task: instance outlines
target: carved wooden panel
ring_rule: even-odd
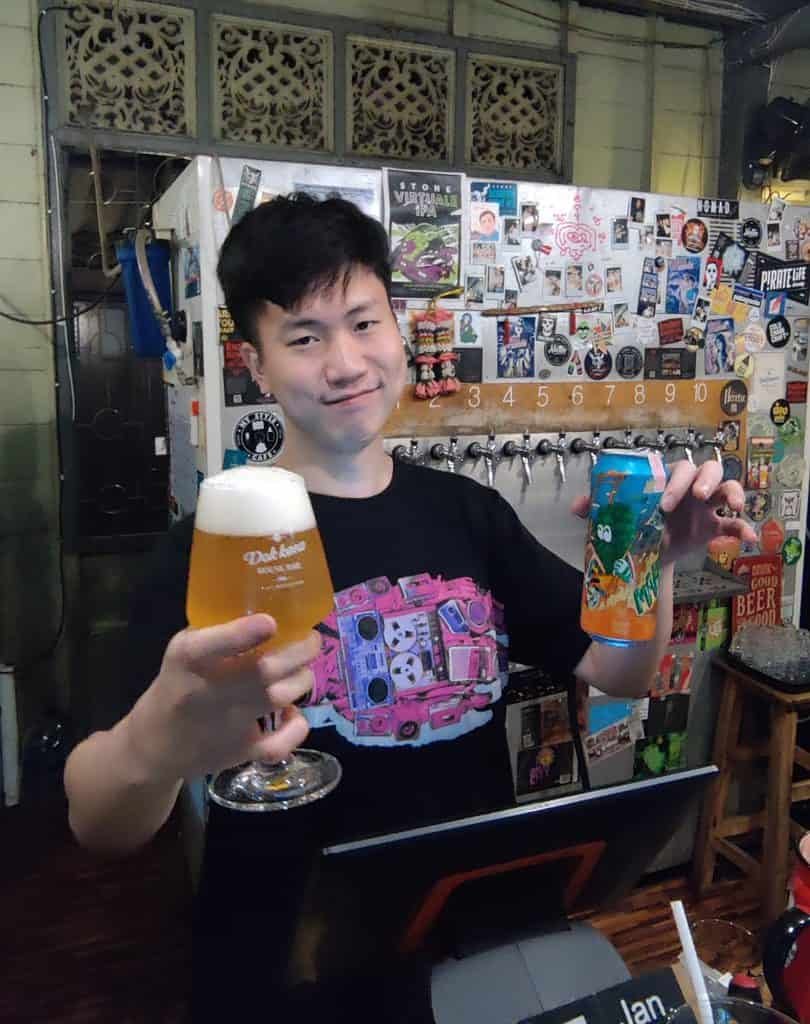
[[[452,156],[452,135],[455,85],[455,54],[452,50],[411,43],[402,43],[349,35],[346,42],[347,82],[347,142],[349,150],[356,154],[411,161],[449,161]]]
[[[561,168],[564,73],[562,65],[474,53],[468,56],[466,82],[467,107],[465,153],[468,163],[485,167],[531,170],[540,168],[559,173]]]
[[[66,90],[67,119],[70,124],[115,130],[177,136],[195,134],[195,48],[193,11],[171,6],[127,0],[95,0],[91,3],[73,3],[63,17],[63,40],[60,56]]]
[[[315,151],[331,151],[333,147],[332,113],[333,95],[333,38],[331,32],[294,25],[216,15],[212,18],[215,135],[221,139]]]

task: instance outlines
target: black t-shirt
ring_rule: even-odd
[[[463,477],[396,462],[391,483],[382,493],[364,500],[311,494],[335,589],[336,610],[322,626],[322,652],[314,665],[316,685],[307,714],[313,727],[307,744],[338,756],[344,770],[339,788],[322,806],[334,809],[341,839],[493,809],[511,801],[511,777],[507,766],[501,694],[508,657],[510,661],[539,666],[566,683],[590,641],[578,626],[582,574],[542,547],[520,522],[512,507],[495,491]],[[185,597],[193,522],[190,518],[173,528],[155,554],[151,570],[136,593],[130,621],[130,695],[134,699],[157,674],[170,637],[186,626]]]
[[[243,941],[246,909],[232,887],[255,886],[270,857],[285,856],[285,893],[272,893],[273,918],[294,917],[296,887],[305,883],[289,876],[289,860],[320,844],[486,811],[514,803],[501,696],[508,660],[538,666],[566,683],[591,640],[578,626],[582,575],[539,544],[520,522],[512,507],[496,492],[461,476],[396,462],[391,483],[382,493],[364,500],[311,494],[335,589],[335,610],[320,628],[325,639],[314,667],[316,683],[307,713],[313,727],[306,745],[333,753],[341,762],[344,774],[337,789],[321,802],[283,814],[243,814],[211,806],[201,893],[200,929],[213,940]],[[133,700],[156,676],[169,638],[186,625],[184,606],[193,523],[189,519],[171,529],[134,601],[130,625],[130,681]]]

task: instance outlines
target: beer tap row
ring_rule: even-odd
[[[721,462],[725,436],[721,428],[710,435],[689,427],[684,432],[678,433],[659,428],[652,434],[636,433],[630,428],[624,429],[622,436],[607,435],[598,430],[592,432],[590,439],[578,435],[570,439],[565,431],[558,432],[556,441],[545,437],[534,443],[529,431],[523,433],[521,442],[511,439],[499,444],[495,433],[489,433],[486,442],[474,441],[462,446],[459,436],[451,436],[448,441],[425,444],[413,437],[408,444],[397,444],[392,451],[393,458],[415,464],[443,464],[449,472],[456,472],[463,464],[484,462],[488,485],[493,488],[498,463],[519,458],[526,487],[532,485],[532,467],[537,459],[545,460],[553,455],[561,482],[566,482],[566,463],[569,458],[587,455],[594,464],[600,451],[620,449],[650,449],[664,455],[682,450],[685,458],[694,463],[696,454],[710,448],[712,457]]]

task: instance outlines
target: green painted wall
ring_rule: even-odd
[[[54,379],[51,328],[19,325],[0,318],[0,656],[21,664],[49,644],[58,618],[57,472]],[[4,0],[0,5],[0,246],[0,307],[27,318],[43,319],[51,315],[48,252],[45,224],[43,162],[40,140],[40,96],[33,30],[34,8],[30,0]],[[48,665],[20,678],[20,698],[23,708],[41,694]]]

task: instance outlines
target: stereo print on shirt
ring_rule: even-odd
[[[382,746],[420,745],[461,736],[487,723],[493,717],[489,707],[500,698],[507,668],[506,638],[502,633],[502,608],[487,591],[482,590],[468,577],[449,580],[422,574],[402,578],[394,585],[385,577],[374,578],[335,594],[335,610],[319,628],[324,636],[320,654],[311,666],[316,680],[305,714],[313,728],[331,725],[352,744]]]

